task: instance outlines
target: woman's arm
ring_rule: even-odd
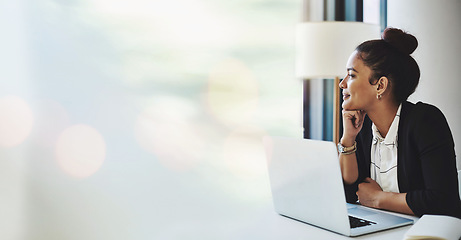
[[[398,193],[386,192],[382,192],[380,197],[379,198],[379,204],[378,208],[406,214],[411,215],[415,215],[408,205],[406,199],[406,197],[407,193]]]
[[[366,178],[364,182],[359,184],[357,195],[359,200],[362,205],[374,208],[382,209],[402,213],[412,215],[414,215],[413,211],[410,208],[407,203],[406,198],[407,193],[402,193],[384,192],[381,188],[377,182],[370,178]]]
[[[353,146],[357,135],[362,128],[364,119],[366,114],[362,111],[349,111],[343,110],[342,114],[343,116],[343,135],[340,142],[343,146],[348,147]],[[358,167],[357,163],[356,154],[352,153],[353,154],[340,154],[339,157],[341,171],[343,179],[346,184],[351,184],[357,181],[358,177]]]
[[[405,187],[403,184],[401,190],[407,192],[406,201],[417,217],[426,214],[434,214],[455,216],[461,219],[461,204],[459,196],[457,180],[456,159],[454,148],[454,141],[448,123],[440,110],[434,106],[418,103],[410,116],[408,116],[408,122],[414,122],[405,126],[402,130],[404,134],[412,137],[401,138],[407,140],[402,142],[407,148],[403,153],[403,157],[409,160],[402,166],[406,168],[407,183]]]
[[[343,181],[347,184],[352,184],[357,181],[358,177],[358,167],[357,163],[356,154],[355,153],[349,154],[341,154],[340,152],[339,156],[340,166],[343,179]],[[354,142],[353,140],[352,143],[345,141],[341,141],[341,145],[348,147],[353,146]]]

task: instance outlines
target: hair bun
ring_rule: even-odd
[[[416,38],[412,35],[405,32],[400,29],[394,28],[386,28],[383,33],[382,35],[382,39],[399,50],[399,51],[409,55],[414,52],[418,45],[418,42]]]

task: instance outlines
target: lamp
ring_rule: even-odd
[[[339,76],[346,76],[346,64],[350,55],[359,44],[367,40],[376,39],[380,37],[380,26],[361,22],[351,22],[328,21],[324,22],[304,22],[297,25],[296,32],[296,52],[295,73],[297,78],[306,79],[329,79],[334,78],[333,123],[333,142],[339,143],[339,93]]]

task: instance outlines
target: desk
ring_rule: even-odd
[[[113,163],[107,164],[106,168],[97,175],[83,181],[56,174],[49,178],[51,171],[42,170],[48,165],[39,165],[40,161],[33,159],[32,165],[36,171],[36,176],[31,176],[27,184],[28,196],[26,200],[27,211],[25,217],[27,222],[25,239],[35,240],[52,239],[81,240],[97,240],[101,239],[120,240],[132,239],[141,240],[161,239],[170,240],[186,239],[191,240],[266,240],[303,239],[307,240],[338,239],[402,239],[409,226],[398,228],[354,238],[350,238],[278,215],[274,210],[267,177],[251,181],[217,183],[219,172],[206,171],[204,175],[194,174],[174,174],[156,166],[154,161],[147,161],[121,164]]]
[[[397,228],[356,237],[348,237],[332,232],[307,224],[290,219],[279,215],[272,210],[268,208],[266,212],[262,213],[261,220],[250,227],[245,231],[239,232],[234,239],[263,239],[267,240],[276,239],[314,239],[318,240],[325,239],[331,240],[332,239],[372,239],[376,240],[403,239],[404,235],[412,225]],[[417,217],[410,216],[399,214],[395,214],[397,215],[413,219],[417,221]]]

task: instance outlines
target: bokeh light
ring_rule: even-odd
[[[235,127],[239,125],[248,123],[254,115],[258,106],[258,85],[249,68],[242,62],[236,59],[227,59],[217,64],[210,73],[209,78],[207,97],[207,102],[210,112],[220,121],[226,125]]]
[[[8,148],[16,146],[24,142],[24,141],[30,134],[34,123],[33,114],[31,109],[28,103],[23,99],[17,96],[9,95],[0,98],[0,146]]]
[[[194,118],[197,114],[196,109],[189,101],[178,97],[157,97],[152,104],[145,108],[144,110],[137,118],[135,129],[135,136],[139,144],[147,151],[155,155],[160,162],[168,168],[177,171],[184,171],[190,169],[198,164],[202,159],[204,144],[200,130],[200,125],[194,123]]]
[[[59,137],[56,144],[56,158],[59,166],[63,171],[71,176],[78,178],[85,178],[91,176],[99,170],[105,160],[106,150],[106,144],[101,134],[97,130],[90,126],[82,124],[74,125],[64,130]]]

